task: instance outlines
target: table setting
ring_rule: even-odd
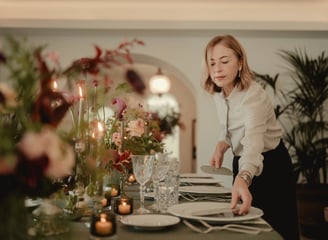
[[[197,239],[206,234],[206,239],[216,239],[220,237],[227,239],[282,239],[266,221],[262,219],[263,211],[252,206],[248,214],[240,216],[235,214],[234,209],[230,209],[230,190],[219,185],[212,185],[196,184],[188,186],[179,183],[179,188],[178,202],[174,204],[167,203],[166,205],[159,204],[160,199],[156,202],[155,192],[140,192],[140,185],[138,181],[127,185],[125,193],[133,199],[133,211],[128,213],[121,213],[114,209],[115,203],[120,197],[118,196],[111,199],[111,208],[107,209],[114,222],[110,227],[115,227],[114,235],[90,239],[125,239],[142,237],[144,239],[166,239],[169,237],[178,237],[182,239]],[[84,216],[81,220],[71,222],[71,230],[70,235],[81,239],[87,239],[95,230],[95,226],[94,222],[90,216]],[[213,176],[203,175],[203,179],[211,179]],[[139,212],[140,204],[147,211]],[[192,174],[190,178],[197,178],[197,174]],[[139,196],[145,197],[142,204]],[[186,198],[187,194],[190,194],[190,198]],[[180,179],[184,177],[182,173]],[[170,195],[169,191],[165,193]],[[148,197],[150,193],[152,197]]]
[[[241,216],[235,214],[234,209],[230,209],[230,200],[231,196],[230,189],[224,187],[219,184],[215,185],[211,184],[207,185],[203,183],[185,186],[179,182],[178,199],[178,203],[169,203],[169,197],[166,204],[161,204],[159,199],[156,200],[155,192],[139,191],[145,188],[137,181],[132,183],[127,184],[124,197],[128,197],[133,202],[125,203],[121,202],[122,197],[118,196],[112,197],[109,204],[105,207],[101,204],[99,214],[94,215],[92,210],[80,218],[69,222],[70,229],[67,233],[46,237],[50,240],[60,237],[67,237],[67,239],[133,239],[137,238],[148,239],[167,239],[171,237],[176,237],[189,240],[198,239],[206,234],[206,239],[216,239],[219,237],[226,239],[273,239],[282,240],[280,236],[266,221],[262,219],[263,214],[263,210],[253,207],[248,214]],[[213,176],[201,174],[192,174],[187,177],[194,179],[201,175],[200,179],[212,179]],[[121,208],[127,204],[132,207],[127,211]],[[141,213],[138,210],[142,204],[144,209]],[[184,178],[184,174],[180,174],[180,179]],[[151,183],[151,175],[147,184]],[[170,190],[164,193],[170,195]],[[143,204],[140,197],[144,197]],[[151,171],[157,168],[153,166]],[[164,181],[165,177],[160,181]]]

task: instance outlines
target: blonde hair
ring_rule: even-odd
[[[248,65],[247,60],[246,54],[242,46],[233,36],[229,35],[225,35],[221,36],[217,36],[211,39],[206,46],[204,54],[204,57],[202,61],[202,67],[201,86],[208,92],[212,94],[216,92],[221,92],[222,89],[215,84],[212,80],[209,73],[207,61],[207,55],[208,51],[218,44],[222,44],[224,46],[233,50],[241,64],[240,77],[235,78],[235,85],[241,90],[246,89],[250,86],[251,82],[254,78],[253,74]]]

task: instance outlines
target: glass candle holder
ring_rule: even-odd
[[[114,212],[121,215],[125,215],[132,214],[133,212],[133,198],[131,197],[125,196],[120,198],[119,198],[115,200],[114,205]]]
[[[98,213],[94,213],[91,218],[90,231],[90,239],[96,240],[101,239],[115,239],[116,233],[116,218],[115,214],[108,211],[103,211]]]
[[[110,210],[111,204],[111,191],[105,191],[104,194],[104,200],[103,198],[102,203],[104,208],[109,208]]]
[[[133,173],[130,173],[128,177],[128,182],[131,184],[136,182],[136,181],[135,177]]]
[[[111,187],[111,191],[110,189],[111,195],[111,197],[116,197],[120,195],[120,189],[118,184],[112,184]]]

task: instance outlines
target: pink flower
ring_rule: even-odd
[[[51,128],[45,127],[39,133],[31,132],[26,133],[18,144],[18,148],[24,155],[28,161],[34,161],[44,157],[48,158],[48,163],[46,167],[44,172],[46,176],[51,177],[58,178],[67,176],[70,174],[75,163],[75,158],[73,148],[69,145],[61,140],[57,134]]]
[[[96,79],[95,78],[92,82],[92,84],[94,87],[98,87],[99,85],[99,81]]]
[[[122,99],[118,98],[114,98],[112,101],[112,103],[114,106],[115,104],[117,109],[116,113],[116,117],[119,118],[121,117],[123,112],[126,108],[127,106],[126,104]]]
[[[116,146],[120,147],[122,142],[122,138],[121,133],[117,132],[113,133],[112,137],[112,141]]]
[[[144,125],[144,120],[140,118],[137,119],[132,121],[131,120],[128,124],[128,126],[127,130],[129,131],[131,137],[132,136],[141,137],[144,132],[145,132]]]

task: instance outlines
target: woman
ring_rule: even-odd
[[[245,51],[238,41],[231,35],[215,36],[207,45],[205,49],[202,85],[205,90],[213,95],[217,110],[219,121],[220,134],[213,156],[210,161],[211,165],[219,169],[222,165],[225,152],[230,148],[234,156],[233,161],[233,170],[234,174],[232,192],[231,208],[235,208],[238,202],[242,201],[239,211],[240,215],[247,214],[251,206],[262,209],[264,213],[263,217],[278,232],[286,239],[295,240],[299,239],[296,202],[295,187],[290,156],[282,141],[282,133],[280,125],[275,116],[273,106],[268,96],[262,87],[255,81],[247,62]]]

